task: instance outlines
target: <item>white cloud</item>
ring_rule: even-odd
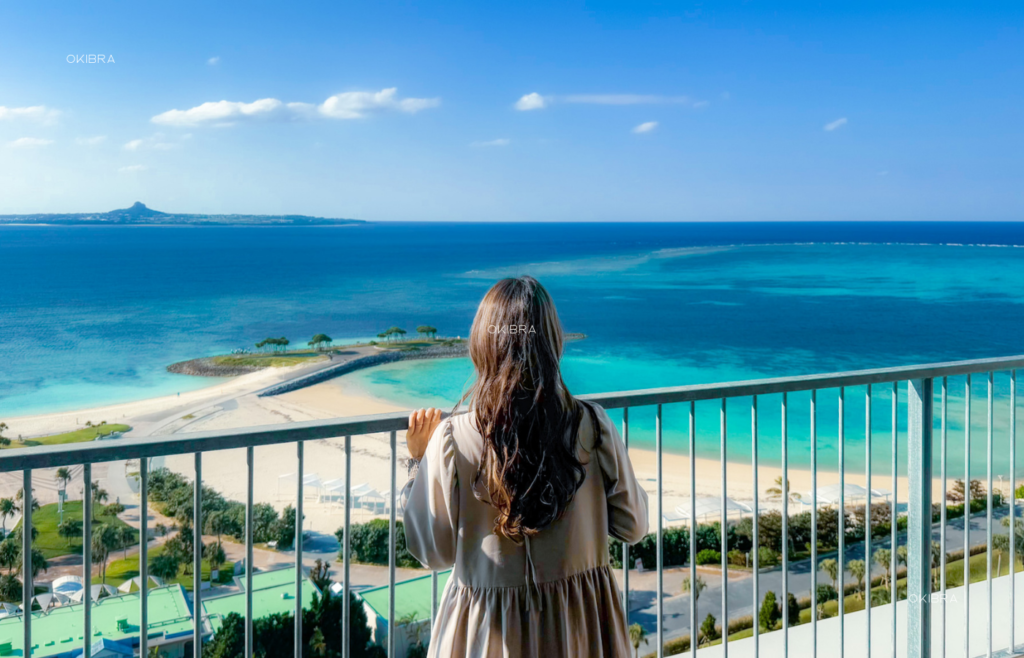
[[[547,103],[546,98],[535,92],[524,95],[516,102],[515,107],[517,110],[524,111],[543,109]]]
[[[51,123],[59,115],[59,111],[40,105],[39,106],[19,107],[8,107],[0,106],[0,121],[7,120],[16,120],[20,119],[34,121],[42,123]]]
[[[180,144],[172,141],[168,141],[163,133],[158,132],[146,138],[134,139],[124,144],[123,149],[131,151],[136,151],[144,149],[169,150],[180,148]],[[179,141],[189,140],[192,136],[190,133],[180,136]]]
[[[12,148],[32,148],[43,147],[52,144],[53,140],[29,137],[23,137],[10,142],[9,142],[8,146]]]
[[[220,60],[220,56],[213,56],[215,57],[211,57],[207,60],[207,64],[211,66],[214,66],[218,64]]]
[[[123,147],[125,150],[134,151],[138,150],[144,143],[144,139],[136,139],[125,143]]]
[[[98,136],[86,137],[80,137],[75,140],[78,145],[87,146],[95,146],[100,144],[106,140],[107,136],[105,135],[96,135]]]
[[[148,168],[144,165],[136,164],[120,167],[117,171],[120,173],[131,173],[144,171]]]
[[[831,122],[826,124],[823,128],[826,131],[833,131],[847,124],[848,122],[847,118],[843,117]]]
[[[542,96],[536,93],[531,93],[520,98],[514,106],[519,110],[530,110],[541,109],[555,103],[610,105],[672,104],[686,105],[695,108],[700,108],[708,105],[708,101],[696,101],[686,96],[674,96],[627,94],[576,94],[557,96]]]
[[[633,128],[632,132],[638,134],[648,133],[654,131],[659,125],[657,121],[648,121],[640,124]]]
[[[511,140],[506,138],[500,138],[486,141],[476,141],[471,143],[470,146],[475,147],[501,147],[509,145]]]
[[[240,120],[263,119],[313,119],[318,118],[341,119],[358,119],[373,113],[391,110],[409,113],[414,113],[440,105],[440,98],[398,98],[396,88],[389,88],[376,92],[345,92],[329,97],[320,105],[298,102],[286,103],[274,98],[261,99],[250,103],[226,101],[208,102],[187,110],[171,110],[155,116],[151,119],[153,123],[180,126],[208,124],[228,124]]]

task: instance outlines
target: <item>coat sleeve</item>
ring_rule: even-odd
[[[455,564],[459,521],[459,485],[456,467],[456,448],[450,419],[440,424],[429,442],[416,475],[404,487],[402,497],[405,502],[403,519],[408,551],[424,565],[434,570],[445,570]]]
[[[598,408],[596,415],[601,431],[601,443],[596,450],[596,456],[603,474],[608,508],[609,532],[611,536],[628,544],[636,544],[648,533],[649,522],[648,507],[648,496],[637,480],[625,446],[614,424],[603,409]]]

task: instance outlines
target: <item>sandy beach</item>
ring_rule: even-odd
[[[234,428],[399,411],[399,405],[369,396],[344,377],[273,397],[260,397],[255,393],[272,384],[294,376],[298,368],[270,369],[233,378],[189,393],[81,411],[10,419],[10,434],[30,436],[72,430],[89,420],[128,423],[134,428],[127,436],[140,437]],[[279,510],[295,502],[295,482],[286,476],[296,471],[296,448],[292,444],[256,448],[254,501],[271,504]],[[352,486],[367,484],[382,495],[390,490],[390,455],[388,434],[353,436]],[[232,450],[204,454],[204,482],[230,499],[245,500],[246,487],[244,450]],[[690,495],[690,460],[684,455],[665,453],[662,461],[663,513],[670,517],[677,506],[688,506]],[[308,442],[305,447],[305,473],[316,474],[322,483],[345,477],[344,441],[340,438]],[[320,497],[323,492],[307,486],[305,508],[307,530],[331,535],[342,523],[343,507]],[[657,463],[654,451],[634,448],[628,452],[638,476],[650,496],[650,522],[653,529],[657,522]],[[726,469],[729,496],[750,506],[755,495],[750,464],[729,463]],[[698,497],[721,497],[722,464],[716,460],[697,459],[695,488]],[[759,503],[763,509],[779,508],[778,500],[765,494],[782,471],[774,466],[760,466],[758,476]],[[122,483],[124,470],[98,464],[96,474],[105,488],[130,495]],[[190,478],[193,474],[193,455],[181,455],[154,460],[153,468],[165,466]],[[790,490],[805,496],[811,489],[811,472],[792,468],[789,472]],[[41,502],[54,502],[56,495],[52,474],[36,474]],[[9,474],[0,477],[0,495],[12,496],[20,484],[20,477]],[[404,482],[406,452],[403,434],[399,434],[399,488]],[[818,471],[818,487],[838,483],[838,473]],[[875,475],[872,487],[892,490],[891,478],[887,475]],[[374,518],[370,510],[357,510],[353,517],[356,523]],[[864,474],[847,474],[846,482],[864,485]],[[790,506],[793,513],[809,509],[796,501]],[[907,491],[905,478],[900,478],[899,492]],[[81,483],[72,482],[71,491],[81,487]]]

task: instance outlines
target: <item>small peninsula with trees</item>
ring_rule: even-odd
[[[151,209],[141,202],[135,202],[131,207],[104,212],[88,213],[61,213],[0,215],[0,224],[63,225],[141,225],[248,226],[337,226],[366,224],[363,220],[317,217],[301,215],[196,214],[163,212]]]

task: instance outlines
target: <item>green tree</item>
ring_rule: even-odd
[[[58,535],[65,539],[66,545],[70,547],[72,540],[81,536],[83,527],[82,520],[67,518],[57,526]]]
[[[218,571],[227,560],[226,554],[220,542],[216,542],[205,546],[203,553],[209,565],[210,571],[210,579],[211,589],[215,584],[214,571]]]
[[[776,624],[781,615],[774,591],[768,591],[762,603],[758,617],[760,628],[766,631],[774,630]]]
[[[963,479],[956,479],[952,488],[947,494],[947,500],[955,504],[961,504],[965,502],[965,487]],[[987,498],[987,493],[985,488],[981,481],[973,478],[970,482],[970,496],[971,500],[981,500]]]
[[[6,519],[14,515],[18,511],[18,507],[13,498],[2,498],[0,501],[0,523],[2,523],[3,535],[6,536]]]
[[[886,581],[887,586],[891,594],[892,588],[891,559],[892,554],[890,549],[879,548],[873,554],[874,563],[881,565],[885,571]]]
[[[72,477],[71,470],[67,467],[59,467],[55,474],[55,479],[61,489],[65,490]]]
[[[436,337],[437,328],[429,325],[419,325],[416,330],[419,334],[432,338]]]
[[[14,567],[20,559],[20,542],[13,538],[4,539],[0,544],[0,564],[7,568],[10,575]]]
[[[127,549],[136,543],[136,533],[137,531],[130,527],[125,525],[117,529],[118,537],[118,541],[123,552],[123,558],[127,560]]]
[[[319,658],[323,658],[327,656],[327,644],[322,632],[319,627],[316,627],[310,642],[310,648],[315,656]]]
[[[326,345],[331,343],[333,339],[327,335],[322,333],[320,333],[313,336],[313,337],[308,343],[309,346],[317,350],[321,350]]]
[[[709,645],[720,637],[720,635],[716,627],[716,618],[710,613],[708,613],[700,628],[701,639],[700,644]]]
[[[99,564],[101,569],[100,572],[101,583],[105,583],[106,571],[110,553],[118,548],[120,543],[120,536],[116,529],[108,524],[97,525],[93,530],[92,540],[93,562]]]
[[[153,558],[148,569],[150,574],[166,582],[172,580],[177,577],[180,570],[180,561],[177,556],[164,552]]]
[[[790,627],[795,626],[800,624],[800,614],[801,610],[799,602],[793,593],[787,593],[787,605],[788,623]]]
[[[33,580],[37,577],[40,572],[44,572],[48,570],[48,563],[41,551],[32,548],[31,556],[32,568],[32,576]],[[23,566],[19,560],[16,572],[21,574]]]
[[[123,513],[126,509],[124,505],[118,502],[114,502],[109,505],[105,506],[102,515],[116,517]]]
[[[774,479],[774,486],[768,488],[766,492],[771,499],[781,501],[784,496],[788,495],[790,501],[797,501],[801,500],[801,495],[790,491],[790,481],[786,481],[784,491],[783,488],[783,480],[782,476],[779,476]]]
[[[98,510],[109,498],[107,491],[100,487],[98,482],[93,481],[91,485],[93,508],[93,518],[96,519],[96,515]]]
[[[647,632],[639,623],[633,623],[628,629],[629,637],[635,651],[635,658],[638,658],[639,647],[641,643],[648,645]]]
[[[864,600],[864,594],[865,590],[863,582],[866,574],[867,568],[864,560],[855,559],[848,562],[847,569],[854,578],[860,591],[860,596],[861,600]]]
[[[839,577],[838,562],[834,559],[824,559],[819,564],[819,569],[825,572],[832,582],[833,587],[837,592],[839,591],[838,582]]]
[[[817,617],[820,619],[823,618],[824,609],[824,605],[829,601],[837,598],[837,592],[831,585],[819,585],[816,592],[815,597]]]
[[[19,511],[23,511],[24,503],[23,505],[24,497],[24,488],[19,488],[17,491],[15,496],[16,506]],[[34,493],[34,489],[33,488],[31,507],[33,512],[41,508],[38,500]]]
[[[4,422],[0,422],[0,445],[5,447],[10,445],[11,441],[8,437],[4,436],[4,432],[9,429],[8,425]]]

